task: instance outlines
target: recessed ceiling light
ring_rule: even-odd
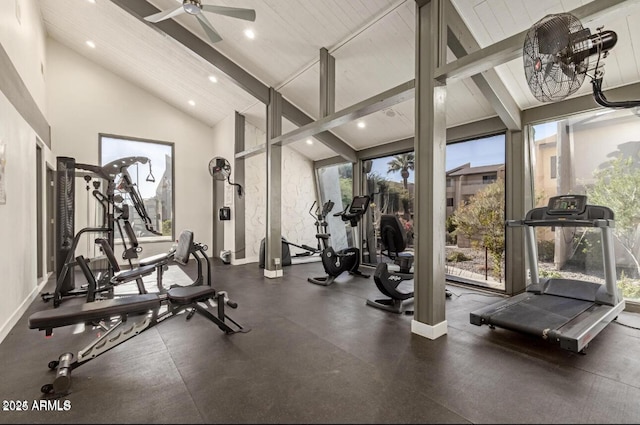
[[[249,29],[248,29],[244,31],[245,36],[250,39],[254,39],[255,38],[255,34],[253,30]]]
[[[195,106],[195,102],[192,100],[190,100],[188,101],[189,105],[194,106]]]
[[[357,126],[360,128],[365,128],[366,126],[367,125],[363,122],[362,121],[358,122]]]
[[[91,48],[95,48],[96,46],[96,45],[93,41],[89,40],[87,41],[86,42],[87,46],[89,46]]]
[[[217,83],[218,80],[217,79],[214,75],[210,75],[212,76],[209,76],[209,80],[213,83]]]
[[[95,4],[95,0],[86,0],[90,3]]]
[[[306,142],[308,145],[312,145],[313,143],[312,139],[307,139]]]

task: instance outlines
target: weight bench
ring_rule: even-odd
[[[225,314],[225,305],[235,309],[238,305],[228,299],[226,292],[217,291],[211,286],[174,287],[163,294],[142,294],[73,305],[34,313],[28,318],[29,328],[44,331],[47,337],[52,336],[54,328],[85,323],[98,323],[107,331],[76,354],[68,351],[59,356],[58,360],[49,361],[48,368],[57,370],[53,383],[43,385],[40,390],[48,397],[56,398],[68,394],[71,384],[71,374],[73,370],[152,327],[187,310],[186,320],[190,320],[196,312],[211,321],[226,334],[249,331]],[[202,305],[207,303],[215,308],[215,314]],[[139,315],[139,320],[134,323],[129,319]],[[161,307],[166,305],[167,309],[161,313]]]

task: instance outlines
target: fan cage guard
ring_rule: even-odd
[[[211,159],[209,163],[209,171],[212,177],[217,180],[223,181],[227,180],[230,176],[231,172],[231,168],[230,163],[225,159],[220,157],[216,157]]]
[[[549,102],[561,100],[577,91],[583,83],[589,66],[589,56],[579,53],[584,50],[584,42],[590,35],[590,30],[584,28],[576,17],[567,13],[547,15],[530,28],[526,35],[523,50],[523,58],[526,81],[534,97],[543,102]],[[574,51],[575,46],[581,48]]]

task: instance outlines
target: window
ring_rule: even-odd
[[[366,193],[372,197],[372,203],[370,207],[370,213],[363,222],[363,228],[369,251],[369,258],[364,257],[363,262],[367,264],[374,264],[378,261],[380,244],[380,221],[382,215],[396,215],[407,233],[407,248],[413,248],[413,217],[415,180],[414,169],[414,151],[372,159],[371,171],[365,175],[366,187]]]
[[[116,179],[115,195],[120,195],[123,199],[123,204],[129,204],[130,216],[129,221],[136,235],[140,241],[158,241],[174,240],[174,230],[173,221],[174,217],[173,196],[174,180],[173,176],[174,162],[174,147],[172,143],[153,141],[117,136],[101,134],[99,138],[100,162],[102,166],[124,158],[132,158],[126,171],[132,185],[137,191],[138,196],[130,191],[124,189],[126,183],[124,174],[120,174]],[[115,239],[119,239],[120,235],[116,232]],[[146,217],[141,216],[139,212],[146,213]]]
[[[320,203],[323,204],[328,201],[334,202],[334,206],[330,213],[326,218],[328,225],[328,232],[331,236],[330,243],[333,248],[337,251],[345,248],[354,246],[353,229],[345,224],[340,218],[332,215],[343,210],[350,204],[353,196],[353,168],[351,163],[342,163],[344,164],[333,165],[317,169],[317,177],[321,199]]]
[[[453,179],[451,178],[447,178],[446,181],[446,187],[453,187]]]
[[[448,144],[446,148],[446,174],[463,181],[447,191],[446,232],[446,272],[448,280],[504,290],[505,264],[504,212],[505,200],[504,180],[505,160],[505,134],[498,135]],[[454,205],[456,198],[458,202]]]
[[[497,176],[495,175],[484,175],[482,176],[483,184],[489,184],[494,182],[497,180]]]
[[[631,109],[607,109],[572,116],[561,120],[533,125],[530,134],[530,152],[535,206],[546,206],[550,197],[560,194],[587,194],[589,204],[606,206],[612,209],[615,215],[614,246],[618,285],[623,295],[628,301],[640,302],[640,240],[636,237],[640,222],[637,212],[640,208],[640,199],[635,195],[640,182],[640,143],[637,138],[640,133],[640,121]],[[598,230],[587,228],[573,228],[565,227],[553,232],[549,229],[537,229],[538,263],[540,275],[603,282],[603,264]]]

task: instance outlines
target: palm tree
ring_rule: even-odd
[[[412,152],[395,156],[392,160],[388,162],[388,169],[387,173],[398,172],[399,170],[403,179],[403,186],[405,190],[408,190],[408,184],[409,170],[414,170],[414,153]]]
[[[408,189],[408,184],[409,170],[414,170],[414,153],[411,152],[395,156],[392,160],[388,162],[388,169],[387,173],[396,172],[400,171],[403,182],[404,190],[406,194],[402,201],[404,213],[404,218],[407,219],[410,217],[410,199]]]

